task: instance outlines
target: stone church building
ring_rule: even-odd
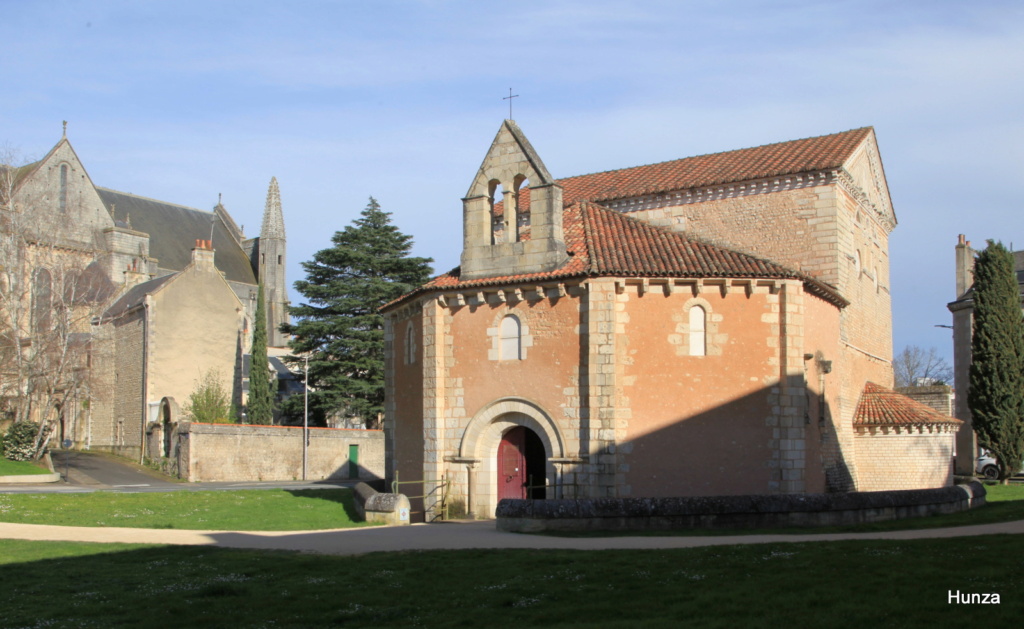
[[[201,374],[215,370],[238,403],[242,403],[245,386],[243,366],[251,341],[259,281],[264,282],[269,346],[285,346],[288,340],[277,328],[288,320],[285,271],[286,241],[280,196],[276,178],[270,182],[260,235],[249,239],[220,202],[209,212],[96,186],[65,135],[40,161],[4,172],[12,174],[9,211],[27,223],[47,227],[25,242],[22,273],[32,280],[32,309],[46,312],[62,284],[66,291],[72,278],[89,280],[88,298],[75,306],[88,309],[91,319],[74,332],[88,347],[89,384],[77,398],[60,410],[59,440],[71,439],[77,447],[108,451],[140,459],[148,425],[171,425],[182,419],[181,412]],[[75,268],[56,269],[52,251],[62,252],[60,259]]]
[[[818,492],[938,487],[952,482],[953,435],[959,423],[890,390],[893,380],[888,238],[896,222],[873,128],[864,128],[812,138],[556,180],[514,121],[505,120],[463,200],[463,246],[460,266],[386,306],[386,431],[390,478],[452,480],[454,500],[478,516],[491,517],[500,498],[676,496]]]

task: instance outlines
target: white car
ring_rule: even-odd
[[[987,479],[992,480],[998,479],[999,471],[997,459],[989,452],[984,451],[977,457],[976,464],[976,474],[980,475]],[[1024,469],[1020,469],[1017,474],[1024,473]]]
[[[975,473],[989,480],[994,480],[998,478],[999,472],[996,459],[988,453],[983,453],[978,456],[976,462],[976,469]]]

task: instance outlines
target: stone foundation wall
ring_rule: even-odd
[[[501,500],[496,513],[498,529],[513,532],[616,530],[748,529],[798,526],[803,527],[848,525],[957,512],[984,505],[986,493],[981,483],[974,481],[965,485],[922,490],[841,493],[829,494],[724,496],[679,498],[640,498],[561,500]]]
[[[177,468],[179,477],[195,482],[214,481],[243,481],[302,480],[302,427],[183,423],[175,429],[174,444],[170,458],[161,457],[162,438],[160,425],[152,425],[149,440],[151,460],[166,462]],[[383,479],[385,471],[384,438],[382,430],[367,430],[311,428],[307,453],[307,480],[338,479],[356,479],[366,481]],[[349,455],[352,446],[358,447],[358,468],[355,475],[350,474]]]

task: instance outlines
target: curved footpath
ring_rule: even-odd
[[[509,533],[496,530],[494,521],[425,524],[401,527],[379,527],[297,532],[204,531],[94,527],[67,527],[43,525],[0,523],[0,538],[30,540],[138,543],[182,545],[208,545],[224,547],[297,551],[339,555],[351,555],[383,551],[521,548],[526,549],[660,549],[723,545],[846,540],[943,538],[996,534],[1024,534],[1024,521],[1009,522],[962,527],[865,533],[705,536],[569,538]]]

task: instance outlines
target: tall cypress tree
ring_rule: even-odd
[[[249,422],[253,424],[268,425],[273,424],[274,393],[269,372],[269,363],[267,351],[267,320],[264,302],[264,291],[262,283],[259,283],[250,364],[248,411]]]
[[[390,221],[390,214],[383,211],[372,196],[360,217],[332,237],[333,246],[316,253],[311,261],[301,263],[307,274],[306,279],[295,282],[295,289],[309,301],[289,309],[297,323],[282,325],[282,330],[292,335],[290,345],[295,356],[309,355],[310,410],[316,424],[331,414],[363,418],[368,426],[374,426],[384,402],[384,318],[378,311],[381,306],[420,286],[430,278],[432,258],[410,257],[412,238],[402,233]],[[292,396],[285,403],[286,412],[293,417],[302,417],[303,396]],[[292,363],[302,365],[302,358],[292,359]]]
[[[999,461],[1000,479],[1004,481],[1019,470],[1024,452],[1024,319],[1021,308],[1021,296],[1015,275],[1012,255],[1002,244],[988,241],[988,246],[976,259],[974,274],[974,296],[972,354],[968,400],[979,445],[993,452]]]

